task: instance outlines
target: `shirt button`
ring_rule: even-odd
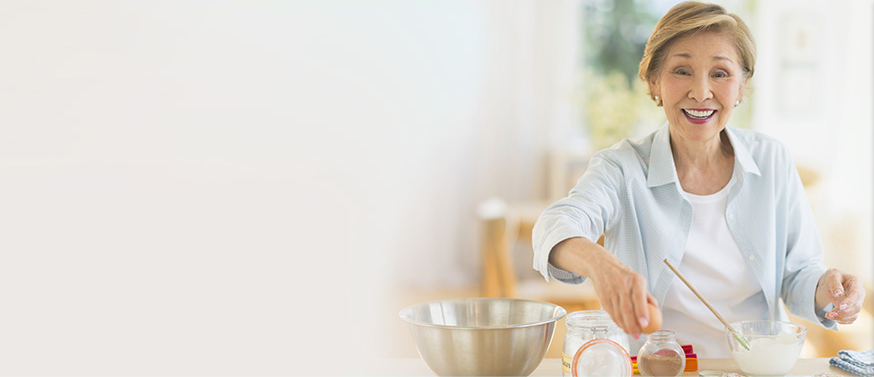
[[[749,255],[748,258],[750,261],[754,261],[756,259],[755,255]]]
[[[733,220],[734,216],[733,214],[729,214],[728,217],[729,220]]]

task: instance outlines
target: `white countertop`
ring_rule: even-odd
[[[408,376],[412,377],[423,376],[435,376],[420,358],[402,358],[400,359],[380,359],[372,360],[367,369],[371,372],[365,375],[396,376]],[[811,376],[821,373],[830,373],[841,376],[855,376],[855,375],[829,365],[828,358],[799,359],[788,376]],[[716,369],[728,372],[741,373],[733,359],[699,359],[699,371]],[[562,376],[560,359],[545,359],[530,376]],[[698,376],[698,371],[687,371],[682,376]]]

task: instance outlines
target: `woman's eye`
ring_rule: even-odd
[[[678,69],[674,71],[675,74],[680,75],[689,75],[689,72],[687,70],[683,69]]]
[[[713,76],[719,78],[723,78],[728,77],[728,74],[725,72],[720,71],[715,73],[714,72]]]

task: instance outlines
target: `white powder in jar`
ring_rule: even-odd
[[[623,376],[625,371],[629,376],[631,372],[621,366],[628,361],[619,359],[615,353],[607,349],[597,348],[593,348],[587,353],[585,358],[581,358],[577,367],[578,375],[582,377],[595,376]]]
[[[789,372],[797,360],[803,345],[797,341],[795,334],[785,332],[781,332],[776,338],[766,338],[754,339],[750,341],[750,349],[748,350],[741,348],[732,351],[732,356],[743,372],[750,374],[763,375],[783,375]]]

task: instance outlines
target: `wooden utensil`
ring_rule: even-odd
[[[722,323],[734,336],[745,349],[750,350],[749,342],[745,339],[743,335],[735,330],[712,306],[685,278],[666,258],[664,262],[674,273],[696,296]]]

